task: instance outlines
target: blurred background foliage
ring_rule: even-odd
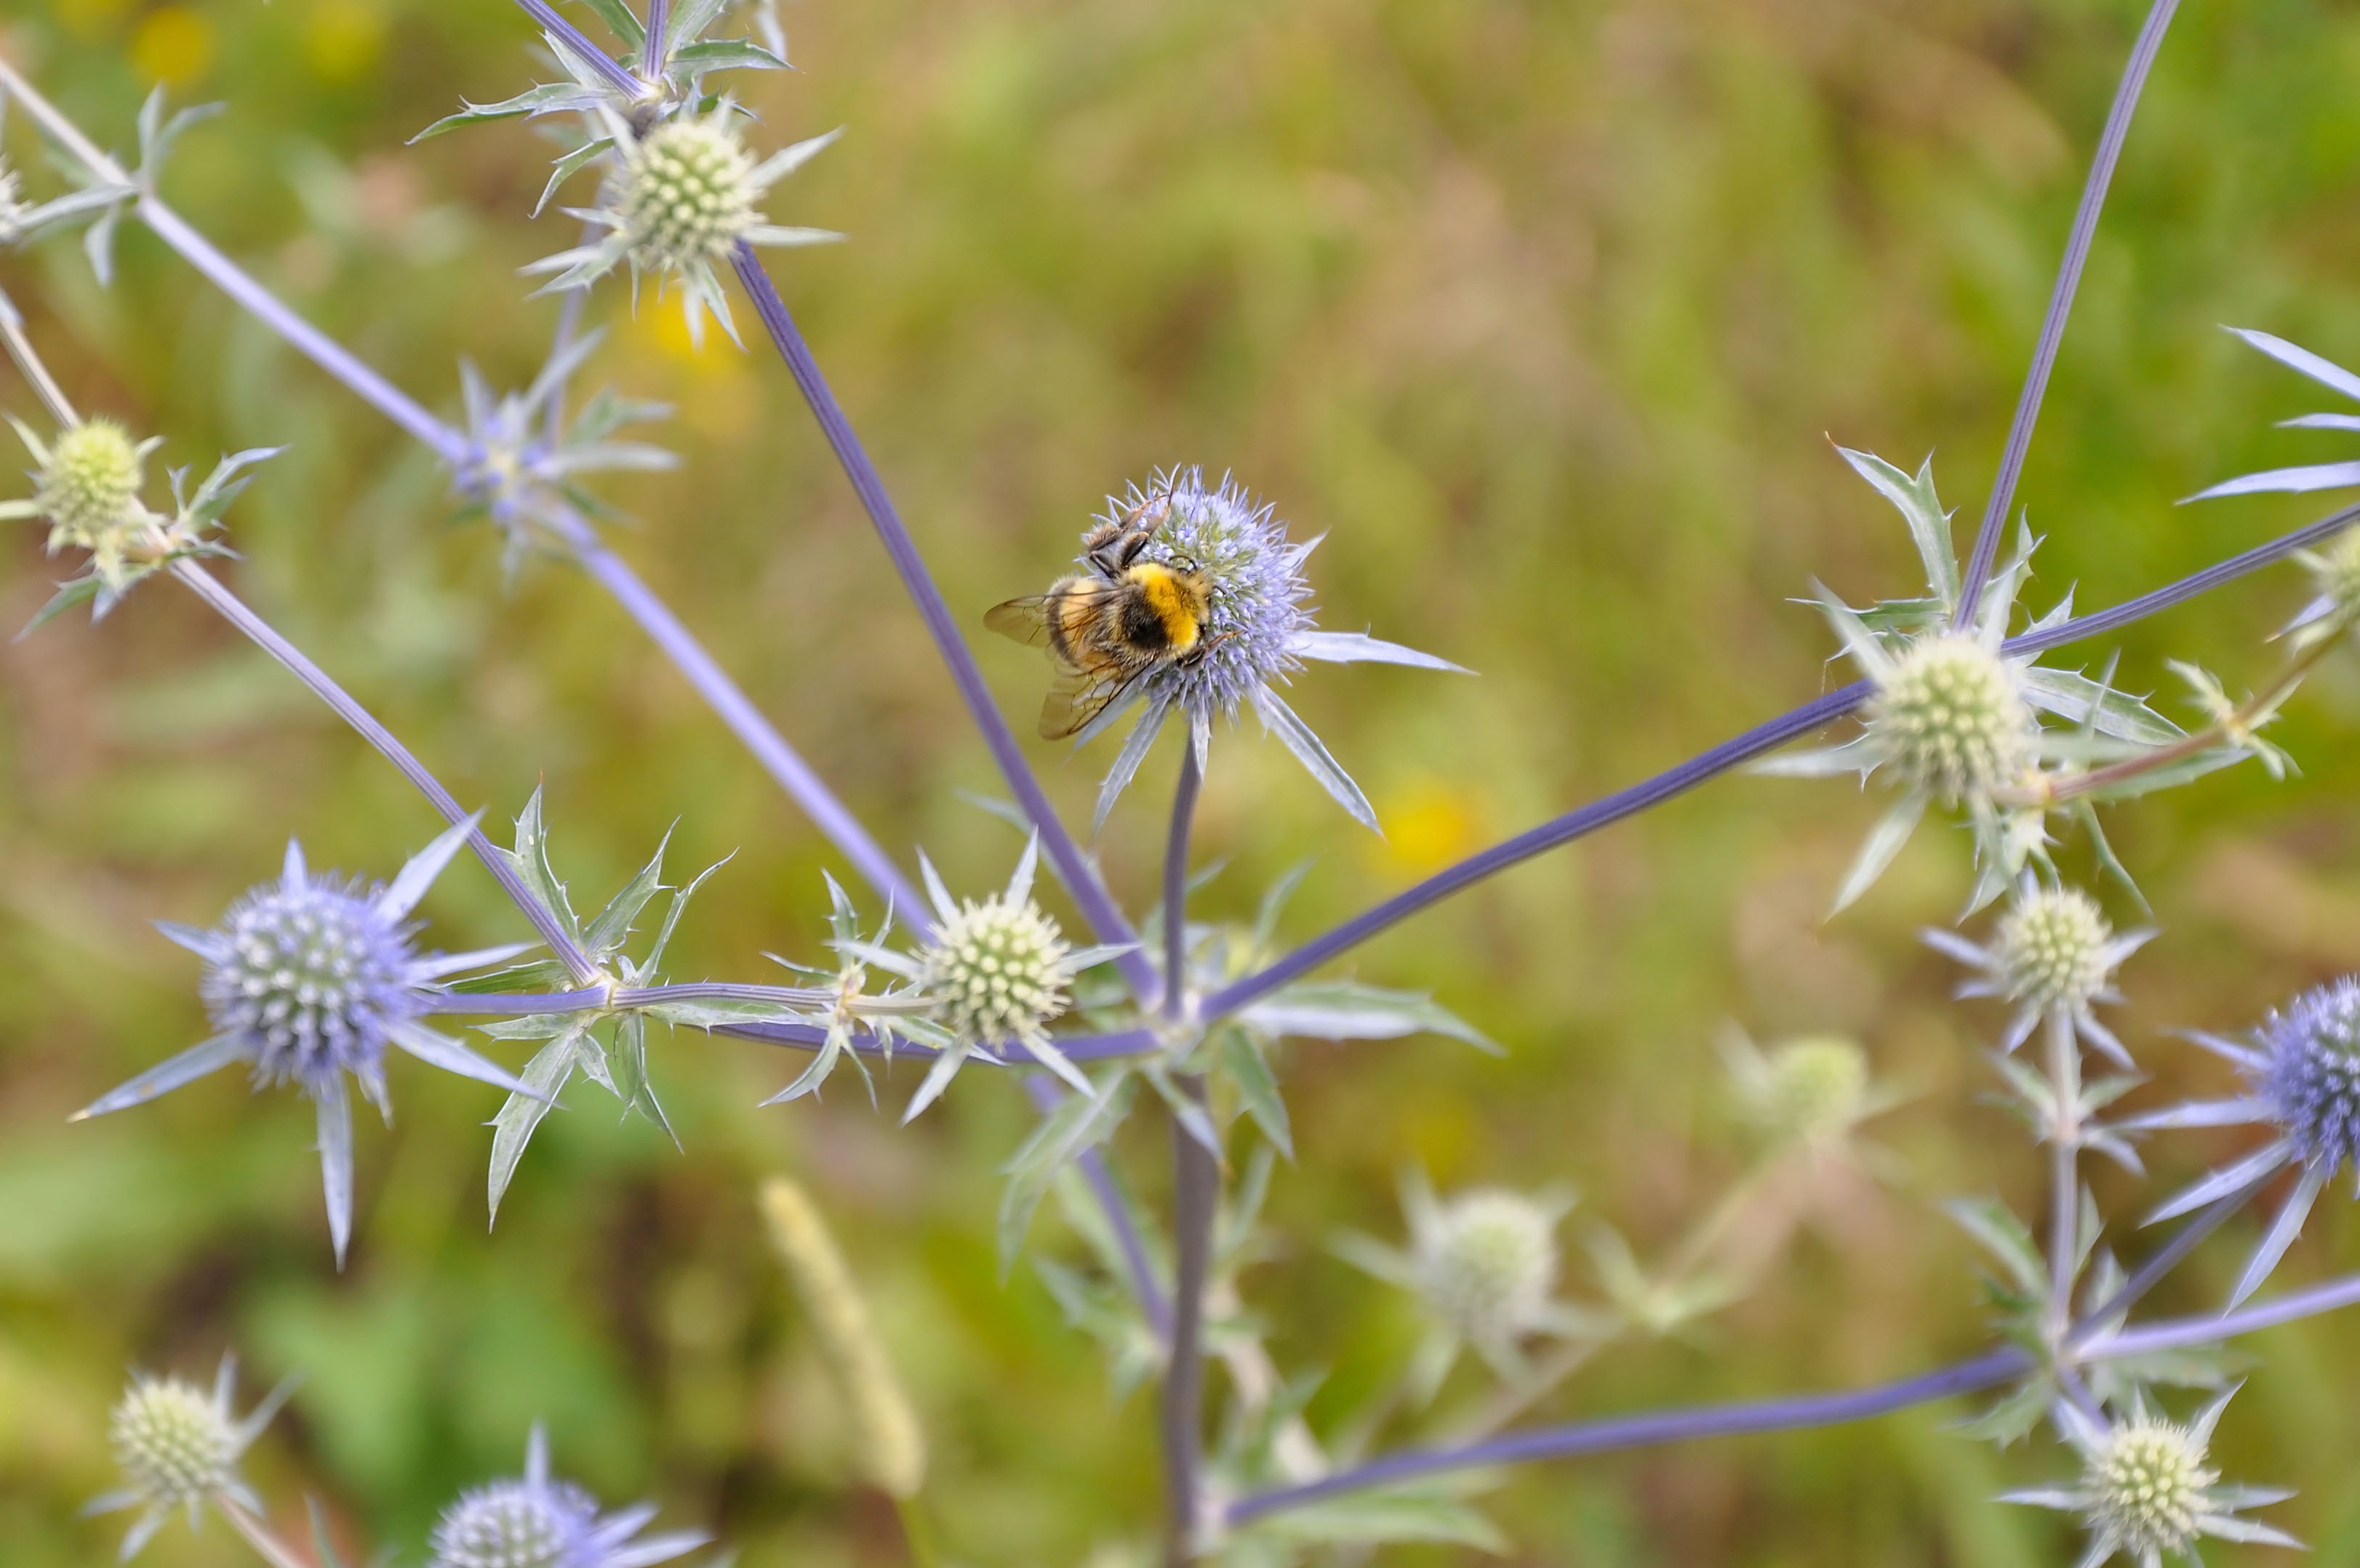
[[[790,6],[797,74],[741,82],[773,142],[847,126],[770,205],[850,243],[772,267],[961,614],[1038,588],[1107,491],[1175,460],[1233,470],[1305,534],[1328,626],[1370,627],[1482,672],[1320,669],[1291,695],[1377,801],[1383,840],[1360,833],[1251,727],[1216,745],[1200,852],[1228,864],[1200,898],[1209,916],[1315,855],[1286,932],[1303,938],[1458,855],[1677,758],[1815,692],[1831,649],[1794,596],[1817,575],[1855,602],[1917,586],[1895,517],[1830,452],[1827,436],[1913,466],[1927,450],[1967,519],[1981,505],[2089,150],[2140,9],[2132,0],[872,0]],[[1110,1401],[1102,1361],[1026,1269],[997,1279],[990,1234],[998,1167],[1031,1121],[1015,1087],[969,1073],[940,1111],[899,1131],[847,1080],[824,1104],[755,1110],[796,1062],[752,1045],[679,1038],[657,1079],[686,1149],[584,1093],[542,1131],[497,1231],[482,1224],[489,1090],[397,1070],[400,1121],[360,1134],[362,1214],[351,1268],[330,1268],[307,1112],[229,1077],[97,1125],[71,1109],[200,1035],[194,964],[148,929],[153,916],[208,923],[294,833],[319,864],[385,875],[434,826],[421,803],[292,684],[169,587],[0,649],[0,1541],[11,1565],[111,1561],[115,1526],[74,1517],[109,1481],[104,1416],[126,1366],[199,1373],[224,1348],[308,1381],[252,1470],[283,1509],[315,1491],[358,1553],[421,1557],[434,1510],[462,1484],[513,1468],[538,1416],[564,1470],[742,1547],[748,1568],[900,1562],[882,1497],[848,1486],[843,1415],[760,1236],[758,1180],[789,1171],[812,1183],[872,1293],[935,1456],[930,1498],[948,1551],[974,1563],[1068,1563],[1146,1526],[1156,1506],[1151,1400]],[[1437,1040],[1298,1051],[1289,1064],[1300,1164],[1281,1169],[1274,1259],[1247,1278],[1290,1367],[1330,1368],[1320,1416],[1363,1396],[1415,1340],[1406,1308],[1325,1251],[1338,1226],[1399,1233],[1393,1178],[1580,1188],[1568,1258],[1601,1219],[1659,1252],[1741,1167],[1713,1046],[1725,1019],[1764,1039],[1848,1032],[1913,1097],[1876,1133],[1897,1156],[1887,1182],[1831,1181],[1749,1300],[1685,1340],[1605,1356],[1546,1408],[1601,1414],[1922,1369],[1979,1343],[1973,1260],[1931,1200],[1994,1190],[2027,1203],[2039,1177],[2018,1132],[1977,1097],[1996,1010],[1947,999],[1956,976],[1914,931],[1965,891],[1963,835],[1928,833],[1854,910],[1819,916],[1876,803],[1839,786],[1733,779],[1498,880],[1355,954],[1384,984],[1426,987],[1510,1047],[1493,1061]],[[70,241],[0,262],[82,406],[167,436],[174,464],[285,442],[231,519],[239,588],[377,710],[468,800],[511,813],[543,781],[562,868],[604,891],[677,819],[676,867],[736,856],[676,942],[678,975],[752,976],[825,936],[819,839],[589,585],[562,566],[504,591],[480,525],[455,524],[432,463],[133,228],[102,292]],[[2049,541],[2036,604],[2076,584],[2087,606],[2114,602],[2325,508],[2272,498],[2175,507],[2214,479],[2345,449],[2268,420],[2323,404],[2215,323],[2261,326],[2349,363],[2360,354],[2360,16],[2317,0],[2190,5],[2165,49],[2097,243],[2022,495]],[[548,149],[513,125],[403,144],[463,96],[503,98],[527,84],[530,31],[496,0],[10,0],[0,43],[104,143],[160,82],[230,110],[187,139],[164,188],[185,214],[397,382],[455,414],[460,357],[520,385],[550,332],[514,268],[572,242],[573,221],[524,218]],[[610,488],[639,520],[617,543],[894,850],[923,844],[956,885],[996,885],[1014,837],[962,797],[997,785],[873,538],[781,372],[602,286],[595,377],[675,403],[683,472]],[[2002,1485],[2060,1473],[2053,1452],[1998,1455],[1943,1429],[1955,1409],[1863,1426],[1551,1465],[1513,1477],[1493,1499],[1522,1562],[1958,1564],[2065,1561],[2066,1528],[1984,1500]],[[2308,770],[2285,788],[2247,768],[2114,814],[2165,934],[2130,964],[2123,1025],[2167,1093],[2217,1085],[2177,1027],[2235,1029],[2299,985],[2360,964],[2360,660],[2331,660],[2278,737]],[[2262,1337],[2262,1370],[2230,1417],[2223,1458],[2238,1478],[2300,1486],[2276,1516],[2322,1567],[2360,1562],[2360,1325],[2321,1320]],[[2158,686],[2166,654],[2257,679],[2301,588],[2289,569],[2135,628],[2125,677]],[[1149,898],[1174,766],[1166,746],[1098,846],[1115,887]],[[453,949],[518,933],[486,879],[461,866],[435,891],[431,940]],[[2231,1139],[2158,1143],[2156,1186],[2096,1173],[2124,1228]],[[55,571],[30,528],[6,539],[0,620],[21,624]],[[2220,1299],[2251,1227],[2235,1226],[2161,1294],[2192,1311]],[[2289,1278],[2360,1253],[2346,1204],[2322,1211]],[[174,1527],[148,1556],[173,1566],[243,1560],[219,1528]],[[1037,754],[1071,821],[1083,822],[1102,755]],[[1030,714],[1044,672],[1001,645],[985,661],[1012,713]],[[1163,1196],[1161,1128],[1151,1118],[1118,1155],[1151,1202]],[[10,135],[38,194],[54,188],[21,125]]]

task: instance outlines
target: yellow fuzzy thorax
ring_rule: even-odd
[[[1131,568],[1127,575],[1138,588],[1164,627],[1172,652],[1184,654],[1195,646],[1208,606],[1202,585],[1164,565],[1143,562]]]

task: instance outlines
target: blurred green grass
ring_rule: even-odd
[[[1292,912],[1301,938],[1460,854],[1678,757],[1821,689],[1817,618],[1786,601],[1817,575],[1854,599],[1908,589],[1911,557],[1891,514],[1830,452],[1825,437],[1915,463],[1978,509],[2081,175],[2139,8],[2124,1],[803,5],[786,14],[801,73],[750,87],[768,136],[850,128],[772,210],[853,242],[773,266],[954,603],[963,615],[1046,582],[1088,512],[1123,481],[1175,460],[1229,467],[1300,532],[1328,532],[1313,563],[1324,621],[1431,648],[1482,672],[1456,683],[1406,670],[1318,671],[1297,704],[1369,789],[1389,828],[1363,837],[1251,726],[1217,743],[1201,852],[1228,861],[1202,908],[1238,914],[1317,846]],[[931,1492],[949,1550],[968,1563],[1077,1563],[1156,1507],[1147,1401],[1110,1407],[1098,1358],[1022,1270],[1004,1288],[990,1253],[997,1168],[1030,1117],[1008,1085],[967,1081],[945,1111],[899,1132],[847,1083],[825,1105],[755,1111],[792,1063],[747,1045],[683,1038],[658,1066],[685,1152],[588,1094],[528,1159],[497,1233],[481,1226],[483,1091],[398,1073],[392,1132],[366,1126],[353,1267],[330,1271],[306,1116],[224,1078],[127,1116],[67,1127],[96,1092],[198,1037],[190,962],[146,928],[153,917],[209,921],[292,833],[315,862],[383,874],[432,831],[424,809],[354,741],[193,606],[152,585],[98,631],[62,625],[0,649],[0,1541],[27,1568],[103,1560],[113,1527],[76,1519],[108,1481],[104,1418],[127,1365],[308,1377],[256,1478],[283,1508],[316,1490],[356,1542],[417,1557],[434,1510],[462,1484],[515,1465],[528,1423],[552,1421],[562,1467],[718,1530],[751,1567],[898,1560],[890,1510],[847,1490],[841,1421],[755,1221],[762,1174],[803,1173],[830,1208],[901,1358],[937,1454]],[[1712,1034],[1726,1018],[1774,1038],[1841,1029],[1866,1042],[1882,1075],[1918,1092],[1880,1131],[1907,1175],[1883,1193],[1855,1190],[1820,1213],[1762,1290],[1690,1344],[1616,1354],[1551,1404],[1562,1416],[1892,1376],[1976,1344],[1973,1262],[1928,1201],[2038,1189],[2012,1125],[1975,1101],[1991,1018],[1946,1000],[1952,976],[1913,931],[1963,891],[1963,842],[1931,833],[1844,919],[1819,921],[1828,891],[1877,806],[1834,787],[1732,779],[1559,853],[1371,943],[1353,968],[1430,988],[1512,1048],[1502,1062],[1437,1041],[1297,1051],[1291,1067],[1299,1160],[1273,1204],[1290,1247],[1256,1279],[1288,1366],[1333,1368],[1320,1410],[1339,1410],[1408,1343],[1396,1306],[1322,1252],[1344,1225],[1392,1234],[1393,1177],[1579,1184],[1590,1216],[1661,1247],[1735,1169]],[[808,954],[822,935],[822,844],[606,601],[563,567],[504,591],[480,528],[453,525],[432,464],[150,240],[122,240],[123,278],[100,292],[67,243],[0,261],[36,336],[83,405],[166,433],[175,465],[290,443],[232,516],[240,587],[442,771],[462,798],[509,811],[543,782],[577,887],[617,883],[675,817],[678,865],[736,852],[674,949],[683,975],[753,974],[762,950]],[[2347,362],[2360,351],[2360,20],[2316,3],[2191,7],[2167,47],[2124,162],[2021,494],[2048,535],[2037,602],[2073,585],[2094,607],[2198,567],[2323,508],[2260,499],[2177,509],[2197,487],[2264,464],[2326,460],[2338,440],[2267,423],[2322,404],[2214,328],[2270,329]],[[552,316],[512,268],[570,242],[571,220],[523,218],[545,148],[513,126],[402,146],[459,97],[506,97],[530,78],[520,19],[492,0],[16,0],[0,46],[108,144],[153,79],[231,110],[184,144],[166,189],[198,224],[399,384],[455,411],[457,359],[519,385],[538,365]],[[684,472],[610,491],[641,520],[618,543],[896,853],[923,842],[956,883],[996,880],[1013,837],[966,802],[995,783],[864,521],[776,367],[761,355],[688,351],[667,305],[633,319],[618,288],[593,314],[612,329],[595,375],[677,403]],[[1514,1479],[1496,1510],[1533,1563],[2014,1564],[2067,1550],[2048,1520],[1983,1499],[2058,1461],[1977,1448],[1941,1429],[1944,1411],[1858,1428],[1553,1465]],[[2282,734],[2307,776],[2284,789],[2246,771],[2117,813],[2166,934],[2136,961],[2125,1030],[2161,1083],[2212,1083],[2162,1029],[2236,1027],[2297,985],[2360,963],[2360,670],[2342,658],[2295,702]],[[2317,1545],[2313,1562],[2360,1563],[2351,1471],[2360,1333],[2349,1319],[2256,1342],[2263,1367],[2223,1433],[2238,1477],[2301,1486],[2277,1519]],[[2222,668],[2234,689],[2273,657],[2258,643],[2299,601],[2287,572],[2136,628],[2125,677],[2159,685],[2167,655]],[[1170,756],[1161,757],[1098,846],[1134,904],[1152,890]],[[513,935],[493,889],[454,874],[429,902],[434,939],[452,948]],[[27,618],[53,571],[29,530],[12,535],[0,618]],[[2322,1212],[2290,1268],[2326,1272],[2355,1252],[2342,1205]],[[2225,1238],[2165,1293],[2184,1309],[2217,1300],[2235,1249]],[[1012,713],[1031,711],[1043,672],[1004,647],[981,651]],[[1082,821],[1101,757],[1037,761]],[[164,1536],[154,1560],[238,1562],[224,1533]],[[2158,1146],[2158,1191],[2224,1147],[2194,1137]],[[1146,1127],[1120,1152],[1152,1199],[1159,1149]]]

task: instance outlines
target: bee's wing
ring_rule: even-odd
[[[984,624],[988,628],[1018,641],[1038,647],[1046,645],[1048,637],[1047,606],[1050,595],[1041,594],[1014,599],[994,605],[984,615]]]
[[[1083,730],[1153,667],[1144,664],[1136,668],[1103,667],[1091,670],[1071,666],[1060,670],[1043,702],[1039,721],[1039,733],[1043,739],[1059,740]]]

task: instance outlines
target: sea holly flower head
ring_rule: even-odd
[[[2360,977],[2348,976],[2307,991],[2270,1015],[2241,1042],[2198,1031],[2188,1038],[2235,1064],[2245,1082],[2245,1093],[2233,1098],[2187,1103],[2136,1118],[2130,1126],[2147,1128],[2256,1125],[2275,1133],[2268,1143],[2191,1184],[2148,1217],[2152,1224],[2256,1188],[2285,1168],[2296,1169],[2298,1177],[2231,1296],[2233,1305],[2256,1290],[2292,1244],[2326,1183],[2346,1163],[2360,1168]]]
[[[2132,1061],[2119,1040],[2093,1012],[2096,1004],[2120,1001],[2113,978],[2121,964],[2156,934],[2147,928],[2116,935],[2093,898],[2080,888],[2041,883],[2028,875],[2021,878],[1988,943],[1976,944],[1947,930],[1929,929],[1921,933],[1928,943],[1980,973],[1958,989],[1961,996],[1997,996],[2016,1007],[2002,1044],[2005,1051],[2016,1050],[2043,1018],[2057,1018],[2127,1069]]]
[[[1832,914],[1871,887],[1911,836],[1929,806],[1963,810],[1973,831],[1979,873],[1969,911],[1998,898],[2032,862],[2047,863],[2049,813],[2068,809],[2097,837],[2092,802],[2155,787],[2150,780],[2079,787],[2080,798],[2069,807],[2059,795],[2073,768],[2126,758],[2186,740],[2184,732],[2106,681],[2037,667],[2031,658],[2005,653],[2005,642],[2038,542],[2024,521],[1965,624],[1958,624],[1962,584],[1947,512],[1938,500],[1928,461],[1913,475],[1866,452],[1838,448],[1841,456],[1901,513],[1927,573],[1925,594],[1855,609],[1822,587],[1816,601],[1871,688],[1859,735],[1841,746],[1771,757],[1752,766],[1754,772],[1808,777],[1885,770],[1904,792],[1869,834],[1834,898]],[[2184,762],[2185,778],[2247,754],[2235,746],[2218,746]],[[2040,630],[2070,617],[2070,593],[2027,629]],[[2072,732],[2043,727],[2044,713],[2071,722]],[[2099,836],[2101,858],[2114,864]]]
[[[770,224],[759,210],[770,187],[823,150],[839,133],[832,132],[791,146],[759,161],[746,148],[734,125],[738,109],[726,99],[703,119],[688,112],[658,122],[641,135],[610,108],[598,110],[616,154],[599,207],[569,212],[609,231],[595,242],[541,259],[522,269],[529,275],[554,274],[543,290],[582,288],[627,262],[635,279],[652,273],[661,286],[678,284],[690,336],[701,345],[705,315],[709,311],[736,342],[736,332],[715,267],[728,261],[739,245],[792,246],[833,242],[844,236],[825,230]]]
[[[98,572],[110,581],[120,581],[132,556],[148,541],[160,518],[141,503],[144,462],[162,440],[157,436],[135,442],[120,423],[94,417],[63,430],[45,443],[21,422],[11,421],[36,463],[34,497],[0,506],[0,517],[34,517],[49,522],[48,550],[52,554],[70,547],[88,551]]]
[[[1805,1037],[1762,1050],[1742,1030],[1731,1028],[1719,1042],[1745,1117],[1771,1138],[1827,1150],[1844,1145],[1861,1123],[1892,1106],[1896,1096],[1874,1083],[1866,1053],[1856,1041],[1835,1036]]]
[[[1560,1264],[1554,1229],[1573,1203],[1564,1192],[1522,1193],[1500,1188],[1478,1188],[1439,1200],[1422,1173],[1412,1171],[1402,1179],[1402,1201],[1410,1234],[1405,1251],[1353,1233],[1337,1238],[1336,1249],[1347,1261],[1411,1293],[1428,1320],[1429,1329],[1411,1367],[1411,1386],[1421,1399],[1431,1398],[1465,1345],[1471,1345],[1502,1378],[1514,1382],[1528,1371],[1521,1342],[1535,1335],[1581,1333],[1592,1326],[1585,1315],[1553,1298]]]
[[[1202,768],[1215,714],[1233,722],[1247,705],[1340,804],[1366,827],[1377,829],[1375,814],[1360,789],[1276,691],[1306,660],[1393,663],[1465,673],[1447,660],[1362,634],[1316,630],[1304,566],[1320,539],[1293,540],[1271,505],[1258,501],[1229,476],[1209,487],[1199,467],[1173,467],[1114,497],[1084,540],[1098,539],[1109,526],[1142,531],[1147,537],[1135,560],[1204,575],[1208,608],[1195,655],[1157,667],[1133,682],[1076,735],[1076,745],[1095,737],[1136,705],[1141,713],[1098,794],[1096,821],[1101,826],[1169,717],[1184,716]]]
[[[121,1558],[129,1560],[151,1539],[175,1508],[184,1508],[193,1527],[202,1505],[221,1499],[257,1513],[261,1506],[236,1472],[237,1461],[285,1400],[292,1384],[283,1385],[244,1419],[232,1407],[235,1378],[235,1358],[224,1356],[210,1391],[181,1378],[137,1373],[110,1419],[110,1445],[128,1485],[94,1499],[83,1511],[93,1514],[137,1508],[142,1511],[122,1544]]]
[[[409,914],[475,827],[472,820],[448,830],[410,861],[390,885],[369,887],[348,878],[310,873],[299,846],[290,841],[281,877],[242,897],[213,931],[160,922],[163,933],[205,960],[201,990],[214,1031],[209,1040],[135,1077],[78,1113],[78,1119],[137,1105],[237,1061],[248,1064],[256,1087],[291,1083],[314,1102],[332,1235],[341,1267],[349,1235],[352,1197],[352,1142],[346,1076],[390,1119],[382,1061],[388,1044],[449,1072],[530,1094],[507,1071],[421,1023],[432,993],[447,976],[524,952],[520,945],[453,955],[416,953]]]
[[[1004,889],[983,899],[954,899],[931,861],[921,855],[921,867],[934,915],[933,934],[915,954],[873,942],[838,938],[833,944],[841,955],[878,967],[912,984],[929,1009],[925,1018],[903,1018],[895,1026],[901,1034],[937,1047],[939,1053],[904,1114],[905,1123],[939,1097],[968,1057],[981,1055],[996,1061],[1022,1060],[1002,1053],[1011,1042],[1087,1096],[1097,1090],[1056,1045],[1045,1027],[1068,1010],[1074,976],[1125,950],[1118,945],[1072,949],[1053,920],[1031,898],[1039,853],[1037,834],[1028,842]]]
[[[1897,657],[1872,670],[1875,693],[1868,708],[1866,726],[1872,747],[1908,787],[1948,807],[1971,800],[1988,800],[2003,786],[2017,779],[2032,760],[2033,714],[2007,662],[1972,636],[1935,632],[1913,640]]]
[[[580,483],[582,475],[598,472],[669,470],[678,465],[677,454],[651,444],[612,439],[624,425],[669,417],[668,404],[628,399],[604,387],[584,401],[569,424],[560,427],[556,417],[569,381],[602,341],[604,333],[594,330],[560,345],[530,385],[521,392],[494,393],[470,363],[461,365],[469,450],[453,468],[453,487],[470,507],[480,508],[505,535],[504,569],[512,579],[529,550],[538,544],[565,553],[580,530],[573,513],[611,520],[618,516]]]
[[[657,1511],[650,1504],[603,1514],[595,1497],[577,1484],[551,1478],[545,1432],[537,1423],[529,1437],[525,1474],[470,1490],[445,1510],[432,1533],[431,1568],[650,1568],[705,1545],[708,1538],[699,1532],[683,1531],[637,1539]]]
[[[2209,1441],[2234,1388],[2212,1400],[2194,1421],[2184,1425],[2158,1417],[2139,1401],[2129,1417],[2105,1425],[2069,1403],[2060,1406],[2064,1432],[2083,1461],[2081,1483],[2074,1488],[2040,1488],[2008,1494],[2002,1499],[2078,1513],[2092,1539],[2078,1568],[2093,1568],[2119,1555],[2144,1568],[2159,1568],[2166,1554],[2196,1563],[2196,1543],[2203,1537],[2300,1548],[2300,1542],[2270,1527],[2234,1516],[2243,1508],[2285,1499],[2291,1492],[2221,1485],[2219,1472],[2208,1465]]]

